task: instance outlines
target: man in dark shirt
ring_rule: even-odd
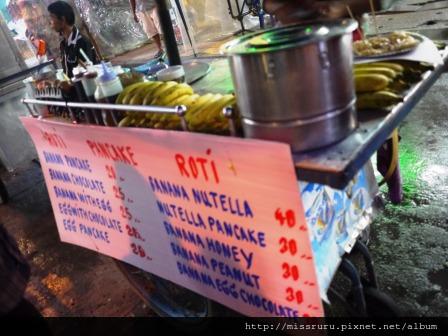
[[[80,51],[82,49],[89,59],[95,64],[96,58],[96,53],[90,41],[83,36],[75,25],[75,15],[71,6],[63,1],[56,1],[48,6],[48,10],[50,14],[50,19],[52,28],[61,35],[62,39],[60,46],[62,67],[65,73],[69,78],[73,78],[73,69],[78,65],[80,59],[83,63],[87,61]]]

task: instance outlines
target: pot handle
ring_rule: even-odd
[[[319,52],[319,58],[322,69],[327,69],[331,66],[330,62],[327,44],[323,42],[321,42],[318,44]]]
[[[267,58],[267,62],[265,64],[265,73],[266,79],[271,80],[275,79],[276,62],[275,61],[274,57],[270,56]]]

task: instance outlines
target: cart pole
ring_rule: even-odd
[[[165,44],[167,52],[168,59],[171,66],[176,65],[182,65],[181,61],[174,32],[170,15],[167,5],[166,0],[156,0],[159,19],[160,21],[161,27],[164,37]]]

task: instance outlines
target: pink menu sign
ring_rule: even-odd
[[[324,316],[309,237],[289,147],[283,144],[263,141],[158,130],[102,127],[65,124],[28,118],[21,119],[35,143],[45,178],[61,240],[90,249],[123,261],[171,281],[249,316],[263,317],[272,316],[287,317]]]

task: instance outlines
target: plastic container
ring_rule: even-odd
[[[93,71],[93,68],[89,68],[89,70],[83,74],[81,81],[84,91],[86,97],[86,101],[90,103],[96,103],[95,96],[95,92],[97,88],[96,82],[97,76],[97,72]],[[100,125],[104,125],[101,114],[101,111],[95,110],[91,110],[92,117],[93,117],[96,124]]]
[[[76,91],[77,101],[82,102],[90,102],[86,94],[83,83],[84,77],[86,70],[83,68],[78,67],[73,70],[74,76],[71,80],[74,86]],[[89,109],[81,109],[82,114],[81,119],[83,119],[90,123],[98,122],[99,121],[94,111]]]
[[[102,61],[102,68],[103,72],[96,80],[97,87],[94,95],[95,99],[98,103],[115,104],[116,99],[119,94],[123,91],[123,87],[121,82],[119,78],[115,72],[111,69]],[[112,126],[117,125],[121,117],[118,112],[114,112],[109,110],[102,110],[102,115],[103,121],[106,126]]]
[[[177,66],[171,66],[165,69],[161,70],[156,73],[157,80],[162,81],[175,81],[179,83],[184,83],[185,81],[185,72],[184,67],[180,65],[175,65]]]
[[[88,102],[95,102],[95,100],[94,95],[97,87],[96,83],[97,73],[95,72],[89,71],[84,73],[82,79],[82,83],[84,90],[85,93],[87,97]]]

